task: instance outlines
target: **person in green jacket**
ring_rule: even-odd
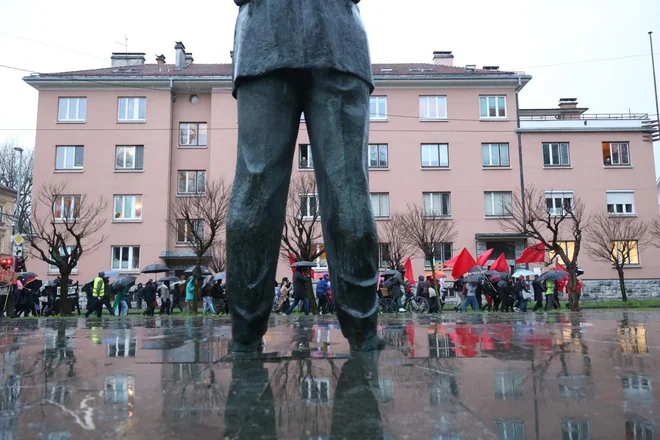
[[[186,287],[186,295],[185,299],[187,303],[186,308],[188,312],[190,312],[192,308],[192,301],[194,297],[195,284],[194,280],[194,276],[190,276],[187,282]]]
[[[552,311],[554,306],[555,300],[555,292],[556,286],[555,281],[548,279],[544,282],[545,286],[546,306],[546,311]]]
[[[128,306],[126,301],[126,297],[128,289],[127,287],[121,287],[117,292],[113,307],[114,312],[115,316],[126,315],[128,314]]]

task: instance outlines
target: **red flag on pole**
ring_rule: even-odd
[[[482,266],[484,266],[488,260],[490,256],[494,250],[494,248],[491,248],[486,251],[477,257],[477,265]]]
[[[404,265],[405,271],[405,277],[407,281],[411,284],[415,284],[415,281],[411,259],[409,256]]]
[[[539,262],[543,262],[545,258],[545,248],[544,244],[540,243],[529,247],[525,249],[521,255],[515,262],[518,264],[530,263]]]
[[[470,253],[469,253],[465,247],[460,253],[457,258],[453,266],[452,275],[453,279],[457,279],[468,271],[475,266],[477,266],[476,262]]]
[[[445,262],[443,266],[446,267],[453,268],[455,263],[458,258],[458,255]]]
[[[496,270],[496,271],[509,273],[510,272],[510,268],[504,254],[501,254],[494,263],[490,266],[489,270]]]
[[[555,270],[565,271],[568,272],[568,271],[564,266],[559,263],[557,263],[554,269]]]

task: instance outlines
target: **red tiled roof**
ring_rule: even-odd
[[[75,71],[52,73],[41,73],[39,77],[84,76],[115,76],[119,77],[146,76],[219,76],[230,77],[232,73],[232,64],[205,64],[193,63],[182,69],[177,70],[174,64],[148,64]],[[390,63],[388,64],[372,64],[372,71],[375,76],[433,76],[444,75],[451,76],[516,75],[516,72],[477,69],[473,70],[468,70],[463,67],[439,65],[424,63]]]

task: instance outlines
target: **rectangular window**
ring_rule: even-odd
[[[617,260],[625,265],[640,265],[639,260],[638,241],[614,241],[612,244]]]
[[[83,170],[84,150],[84,146],[56,146],[56,163],[55,170]]]
[[[443,263],[452,258],[452,251],[453,243],[433,243],[432,246],[433,259],[435,260],[435,264]],[[432,267],[432,262],[425,259],[425,267],[429,268]]]
[[[80,195],[67,195],[65,196],[59,196],[55,198],[53,209],[54,217],[54,221],[62,221],[73,220],[77,218],[80,212]]]
[[[300,194],[300,212],[301,218],[305,219],[309,219],[318,218],[318,198],[316,194]]]
[[[315,259],[316,265],[316,267],[321,268],[327,268],[328,266],[327,261],[327,257],[325,251],[325,246],[322,244],[316,246],[317,250],[321,254]]]
[[[590,425],[588,419],[564,419],[561,421],[562,425],[562,440],[591,440]]]
[[[551,167],[570,166],[569,143],[542,143],[543,153],[543,163],[545,167]]]
[[[299,144],[299,169],[313,169],[314,165],[311,146],[310,144]]]
[[[449,166],[448,159],[448,144],[421,144],[421,160],[423,168],[432,168],[447,167]]]
[[[514,421],[498,420],[497,423],[498,439],[505,440],[525,440],[525,423],[521,421]]]
[[[178,180],[177,195],[203,195],[205,192],[205,185],[206,171],[198,170],[193,170],[189,171],[178,171]]]
[[[116,146],[116,155],[115,170],[143,170],[143,164],[144,146]]]
[[[3,222],[4,218],[4,207],[2,206],[0,206],[0,225]],[[4,246],[0,245],[0,249],[4,249]],[[1,237],[4,238],[4,237],[5,236]]]
[[[146,117],[146,97],[120,97],[118,101],[118,121],[123,122],[130,122],[134,121],[141,122],[145,121]]]
[[[194,232],[196,231],[198,237],[202,240],[204,240],[204,227],[205,225],[204,220],[198,219],[191,222],[193,227],[191,227],[190,223],[180,218],[177,222],[177,243],[190,243],[195,242],[195,237]]]
[[[506,105],[506,96],[480,96],[480,116],[482,119],[503,118],[507,118]]]
[[[207,123],[180,123],[180,133],[179,146],[207,146]]]
[[[654,440],[654,424],[652,421],[636,420],[629,420],[625,422],[626,440]]]
[[[301,391],[301,396],[303,400],[324,404],[330,403],[330,382],[329,378],[305,378],[300,381]]]
[[[487,144],[482,144],[482,166],[487,167],[510,167],[509,152],[509,143],[504,143],[500,144],[494,143],[489,143]]]
[[[557,243],[562,249],[567,256],[569,260],[572,260],[574,255],[575,243],[574,241],[561,241]],[[561,259],[557,253],[550,251],[549,254],[551,262],[553,260],[562,263]]]
[[[48,267],[48,272],[59,272],[59,268],[55,265],[49,264]],[[58,253],[62,256],[66,255],[65,254],[64,248],[60,248]],[[72,250],[72,246],[66,246],[67,252],[70,256],[70,254]],[[72,273],[77,273],[78,269],[76,263],[76,265],[73,269]]]
[[[387,120],[387,96],[370,96],[370,120]]]
[[[379,261],[379,268],[386,268],[390,266],[390,243],[378,243]]]
[[[85,122],[86,118],[86,97],[59,97],[58,116],[58,122]]]
[[[446,192],[430,192],[428,193],[423,193],[423,204],[424,214],[428,216],[436,217],[451,216],[450,201],[450,193]]]
[[[602,146],[603,162],[605,166],[631,166],[629,147],[629,144],[626,142],[602,142]]]
[[[389,197],[389,193],[371,193],[371,198],[372,206],[374,217],[379,218],[385,218],[389,217],[390,209]]]
[[[497,217],[509,216],[511,214],[512,192],[485,192],[485,215]]]
[[[112,270],[119,270],[136,271],[140,269],[140,246],[112,246]]]
[[[137,221],[142,219],[142,195],[114,195],[114,221]]]
[[[545,194],[546,200],[546,204],[549,215],[554,216],[567,216],[572,212],[573,200],[573,191],[546,191]]]
[[[607,210],[610,215],[635,215],[634,202],[634,191],[607,191]]]
[[[446,96],[419,96],[419,103],[420,119],[425,120],[432,120],[447,119],[447,101]]]
[[[388,162],[388,144],[369,144],[369,168],[387,168],[389,163]]]
[[[521,398],[523,397],[523,375],[521,371],[513,370],[500,370],[496,369],[494,372],[494,378],[495,398],[499,400],[509,400]]]

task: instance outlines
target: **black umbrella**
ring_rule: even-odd
[[[60,279],[58,278],[54,279],[51,279],[49,280],[45,283],[43,283],[43,287],[58,287],[60,284]]]
[[[200,266],[202,272],[202,276],[206,276],[214,274],[208,269],[208,267],[201,265],[203,266]],[[188,275],[192,275],[194,270],[196,266],[192,266],[190,267],[184,271],[184,274]]]
[[[163,282],[168,281],[171,283],[182,281],[179,277],[173,276],[166,276],[168,277],[164,277],[158,280],[159,283],[165,283]]]
[[[111,283],[110,283],[109,287],[110,287],[115,290],[119,290],[119,289],[131,287],[135,282],[137,277],[124,275],[125,276],[120,276]]]
[[[153,264],[146,266],[142,271],[142,273],[150,274],[151,273],[165,273],[170,271],[170,269],[166,266],[162,264]]]
[[[584,270],[578,268],[576,274],[577,272],[577,276],[579,276],[584,274]]]
[[[36,273],[32,272],[20,272],[18,273],[17,274],[18,278],[22,279],[26,279],[37,278],[38,276]]]
[[[539,279],[542,280],[552,280],[556,281],[564,279],[568,274],[568,272],[560,270],[550,270],[540,275]]]
[[[477,283],[485,280],[485,275],[477,273],[478,274],[473,274],[468,276],[465,281],[468,282]]]
[[[94,280],[95,279],[92,279],[88,281],[83,285],[82,289],[86,289],[88,285],[89,287],[90,285],[90,289],[93,284]]]
[[[510,275],[506,272],[504,272],[492,270],[486,270],[482,272],[485,274],[485,275],[490,277],[493,276],[507,277]]]
[[[381,273],[381,276],[392,276],[396,275],[397,271],[393,269],[388,269]]]
[[[307,267],[311,268],[312,267],[316,267],[316,263],[308,261],[300,261],[292,264],[291,267],[296,267],[294,268],[303,267]]]
[[[38,290],[42,287],[43,283],[41,280],[34,278],[33,280],[25,284],[24,287],[25,287],[31,290]]]

